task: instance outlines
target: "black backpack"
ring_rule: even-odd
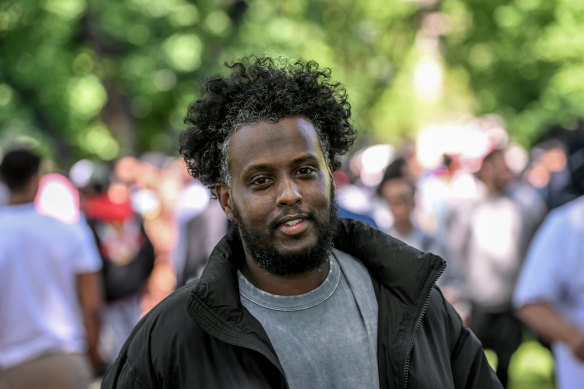
[[[146,233],[141,219],[137,216],[121,223],[110,223],[105,221],[89,218],[87,221],[93,233],[103,261],[102,272],[104,289],[106,301],[113,301],[136,294],[142,290],[154,267],[155,254],[153,246]]]

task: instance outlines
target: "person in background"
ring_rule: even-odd
[[[94,167],[97,179],[88,181],[94,190],[82,189],[82,193],[91,194],[83,200],[82,211],[92,232],[102,259],[102,278],[104,287],[105,303],[102,308],[103,324],[101,332],[99,348],[102,359],[108,365],[112,363],[127,338],[142,315],[141,300],[149,277],[154,267],[155,255],[153,246],[144,227],[143,220],[133,207],[130,189],[127,182],[119,180],[117,175],[112,170],[102,167]],[[104,170],[108,170],[110,174],[104,174]]]
[[[377,193],[387,204],[393,217],[393,224],[387,231],[389,234],[422,251],[428,251],[447,259],[446,247],[433,237],[427,234],[415,223],[414,214],[416,206],[415,201],[415,194],[416,190],[415,183],[407,176],[407,164],[403,158],[398,158],[391,163],[386,169],[381,182],[377,188]]]
[[[85,224],[67,224],[49,216],[42,215],[35,210],[33,202],[38,189],[40,158],[30,150],[18,149],[6,153],[0,166],[0,177],[9,190],[9,204],[0,211],[0,389],[48,388],[61,389],[78,389],[87,388],[101,364],[97,348],[100,324],[100,311],[102,296],[100,271],[101,261]]]
[[[519,318],[538,335],[550,342],[555,361],[556,381],[559,389],[571,389],[580,388],[584,379],[584,141],[580,140],[579,144],[573,143],[569,157],[570,187],[569,192],[581,195],[575,199],[552,210],[548,215],[531,243],[525,264],[520,274],[514,297],[514,302]]]
[[[521,267],[530,241],[545,213],[546,208],[540,197],[530,188],[516,181],[506,162],[504,149],[497,148],[488,153],[484,158],[476,176],[482,187],[483,194],[474,199],[460,204],[455,208],[449,231],[451,252],[454,258],[461,267],[465,295],[469,300],[471,307],[469,326],[474,331],[485,347],[494,351],[498,358],[496,372],[503,385],[507,385],[509,364],[513,354],[522,342],[523,332],[523,325],[516,316],[512,304],[512,298],[518,274]]]
[[[176,221],[178,233],[177,242],[173,254],[173,263],[176,276],[176,289],[200,276],[213,249],[227,231],[228,221],[217,200],[212,198],[211,192],[203,185],[189,177],[191,182],[184,188],[178,199],[176,207]]]
[[[584,379],[584,195],[550,212],[534,239],[531,246],[515,292],[514,302],[520,319],[539,335],[552,343],[552,349],[555,360],[556,378],[559,389],[580,388]]]
[[[214,77],[206,84],[200,98],[190,106],[185,122],[190,126],[181,136],[181,154],[195,179],[207,186],[217,197],[227,218],[235,224],[214,249],[200,278],[180,288],[148,313],[139,323],[104,378],[101,388],[349,388],[430,387],[453,388],[500,388],[478,341],[434,285],[445,265],[438,256],[422,253],[362,222],[338,218],[335,206],[333,172],[357,135],[350,121],[350,106],[343,86],[331,80],[330,71],[313,62],[277,60],[270,58],[248,58],[230,65],[231,75]]]
[[[528,183],[533,186],[542,197],[547,205],[547,209],[551,210],[564,204],[572,200],[576,197],[571,191],[570,172],[568,165],[567,147],[564,142],[558,139],[549,139],[535,146],[531,152],[533,160],[524,175]]]
[[[387,166],[383,178],[377,188],[377,193],[387,204],[393,218],[393,225],[387,230],[388,234],[421,251],[430,252],[448,260],[450,256],[447,250],[446,244],[437,237],[423,231],[417,224],[415,220],[416,200],[416,187],[408,171],[407,162],[400,156]],[[466,301],[462,298],[462,281],[460,275],[460,269],[454,264],[449,261],[447,268],[438,283],[448,301],[454,306],[465,322],[468,318],[468,309]]]

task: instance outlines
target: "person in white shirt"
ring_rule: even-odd
[[[70,389],[87,388],[100,364],[96,348],[99,330],[99,312],[102,300],[100,278],[101,261],[95,246],[91,242],[88,227],[82,224],[67,224],[56,219],[39,213],[34,206],[34,199],[38,189],[40,158],[30,150],[20,149],[6,153],[0,166],[0,177],[9,190],[9,205],[0,209],[0,389],[49,388]]]
[[[482,193],[474,198],[456,205],[450,222],[449,235],[449,247],[453,260],[460,265],[463,283],[463,293],[470,303],[469,326],[481,341],[484,347],[493,351],[497,357],[497,374],[503,386],[507,386],[510,362],[512,357],[523,341],[523,323],[517,318],[512,305],[513,294],[519,272],[523,263],[529,244],[545,212],[544,203],[533,190],[519,181],[508,165],[505,148],[495,148],[486,155],[475,175]]]
[[[584,381],[584,195],[552,211],[551,211],[536,235],[530,247],[526,261],[520,275],[514,297],[514,303],[520,318],[533,330],[547,340],[552,341],[552,349],[556,364],[556,377],[558,389],[581,388]]]

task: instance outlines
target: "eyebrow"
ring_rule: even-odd
[[[309,154],[308,154],[301,157],[294,159],[292,162],[293,165],[299,165],[303,163],[310,162],[315,162],[319,163],[320,162],[318,157],[317,155]]]
[[[292,160],[291,165],[295,166],[310,162],[315,163],[313,162],[319,163],[319,157],[313,154],[307,154]],[[273,165],[265,163],[258,163],[260,164],[255,164],[248,167],[243,171],[243,175],[246,176],[255,171],[262,170],[271,170]]]

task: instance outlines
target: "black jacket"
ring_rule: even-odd
[[[200,279],[174,292],[141,320],[122,349],[117,360],[104,377],[102,388],[287,388],[287,382],[275,352],[262,326],[240,303],[236,270],[244,256],[240,240],[235,232],[226,236],[216,247]],[[459,317],[434,285],[445,266],[444,261],[431,254],[424,254],[387,235],[360,222],[346,219],[342,220],[334,246],[360,259],[370,272],[379,307],[378,330],[378,361],[380,388],[497,388],[501,387],[488,364],[479,341],[461,322]]]

